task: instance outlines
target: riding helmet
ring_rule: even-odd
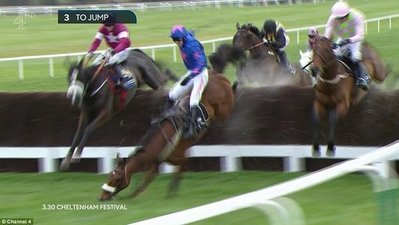
[[[103,23],[105,26],[111,26],[115,24],[116,23],[116,19],[114,15],[110,14],[107,14],[110,16],[104,20]]]
[[[183,25],[175,25],[171,30],[170,37],[173,38],[177,38],[175,39],[181,38],[181,39],[185,38],[188,34],[187,30],[186,29]]]
[[[331,15],[336,18],[344,17],[350,13],[350,6],[344,1],[338,1],[332,6],[331,11]]]
[[[263,29],[265,32],[266,33],[274,33],[276,32],[277,24],[276,26],[276,21],[272,20],[266,20],[264,23]]]

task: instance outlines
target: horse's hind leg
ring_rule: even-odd
[[[180,163],[176,172],[174,173],[168,190],[167,195],[168,198],[176,195],[182,178],[183,172],[184,172],[186,168],[185,167],[187,162],[187,158],[184,158]]]

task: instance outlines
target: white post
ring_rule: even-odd
[[[23,65],[23,61],[21,59],[19,60],[18,61],[18,65],[19,71],[18,69],[19,73],[19,79],[22,80],[24,79]]]
[[[224,172],[232,172],[239,171],[241,168],[241,162],[240,158],[233,156],[226,156],[220,158],[220,163],[221,171]]]
[[[151,49],[152,59],[155,60],[155,49],[153,48]]]
[[[56,171],[56,160],[54,158],[50,157],[47,157],[43,158],[39,158],[38,161],[39,172],[43,173],[54,172]]]
[[[159,172],[162,174],[163,173],[173,173],[175,170],[175,166],[172,165],[168,163],[163,162],[165,163],[160,164],[159,168]]]
[[[377,32],[380,33],[380,20],[378,20],[377,23]]]
[[[105,174],[109,173],[113,170],[114,166],[113,154],[107,154],[107,155],[101,158],[98,158],[97,161],[98,162],[97,169],[99,174]]]
[[[49,59],[49,75],[50,77],[54,77],[54,64],[53,59],[51,56]]]
[[[176,64],[177,60],[177,57],[176,48],[174,45],[173,50],[173,60]]]
[[[292,157],[285,157],[284,160],[284,172],[299,172],[304,170],[304,162],[303,158],[294,157],[290,156]]]

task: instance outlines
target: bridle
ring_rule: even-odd
[[[319,72],[324,73],[324,69],[323,68],[331,66],[331,64],[335,62],[336,58],[334,56],[334,58],[329,60],[324,57],[319,51],[314,51],[313,49],[313,54],[319,56],[322,62],[323,62],[323,66],[320,66],[321,70],[321,71]],[[338,74],[332,79],[325,79],[318,75],[317,78],[319,80],[322,82],[330,84],[335,84],[339,83],[340,80],[348,77],[348,75],[346,74]],[[317,42],[315,47],[319,48],[319,49],[321,48],[321,44]],[[315,61],[314,60],[314,59],[309,63],[309,64]],[[307,64],[305,67],[308,66]]]
[[[106,191],[113,194],[114,193],[116,192],[116,187],[111,186],[106,183],[104,183],[101,188],[102,188],[102,190]],[[126,173],[125,170],[125,165],[123,170],[121,169],[116,168],[112,171],[113,175],[117,173],[120,173],[118,174],[122,177],[125,177],[125,182],[127,183]]]

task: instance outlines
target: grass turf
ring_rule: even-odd
[[[302,173],[284,173],[251,171],[229,173],[207,172],[186,173],[178,195],[169,199],[165,198],[166,188],[170,179],[170,175],[159,175],[144,194],[135,199],[125,199],[132,190],[132,186],[122,192],[111,202],[101,202],[97,201],[100,191],[100,186],[106,181],[106,175],[101,175],[86,173],[53,173],[47,174],[25,173],[0,173],[0,202],[0,218],[32,218],[35,224],[83,224],[110,225],[125,224],[189,208],[253,191],[303,175]],[[324,184],[287,196],[298,202],[303,209],[306,217],[306,224],[321,224],[325,225],[348,224],[358,224],[369,225],[376,224],[377,219],[377,207],[371,184],[366,176],[355,174],[351,174]],[[266,217],[259,211],[253,208],[248,208],[195,223],[196,224],[265,224]],[[111,204],[126,207],[128,210],[104,210],[100,209],[74,210],[70,208],[70,204],[81,205],[93,205],[99,209],[101,204]],[[133,177],[133,182],[137,183],[142,174]]]
[[[137,11],[138,24],[128,26],[130,30],[134,46],[144,46],[164,44],[172,44],[168,36],[170,28],[175,24],[183,24],[190,28],[194,29],[196,36],[201,40],[207,40],[234,35],[236,22],[243,23],[251,22],[260,28],[266,18],[274,18],[282,22],[287,29],[308,26],[324,24],[328,16],[332,2],[327,1],[316,4],[312,3],[274,6],[245,6],[241,8],[234,6],[223,6],[219,8],[211,7],[199,7],[195,9],[181,8],[175,8],[171,10],[148,10],[143,12]],[[99,25],[81,24],[57,24],[57,15],[47,15],[33,14],[25,18],[23,25],[20,30],[16,20],[16,15],[2,15],[3,37],[0,41],[2,48],[0,58],[9,57],[79,52],[86,51]],[[0,62],[1,91],[66,91],[67,85],[65,80],[66,70],[63,64],[65,58],[55,58],[54,77],[49,77],[48,59],[24,60],[24,80],[19,80],[18,75],[18,66],[16,62]],[[381,31],[377,32],[377,22],[369,23],[367,39],[380,53],[385,62],[392,65],[393,74],[399,74],[399,68],[396,64],[398,59],[395,51],[399,45],[395,39],[399,35],[398,24],[399,19],[393,19],[392,23],[393,29],[389,30],[388,20],[383,21],[380,25]],[[395,14],[396,0],[374,1],[352,0],[351,5],[362,10],[368,18],[373,18]],[[156,50],[156,58],[179,75],[184,72],[184,68],[179,57],[177,64],[172,61],[172,49]],[[288,56],[291,62],[297,62],[299,57],[298,49],[305,49],[306,31],[300,34],[300,44],[296,44],[296,37],[294,33],[290,33],[291,43],[287,49]],[[396,76],[392,75],[383,85],[387,88],[396,88]],[[226,72],[230,80],[235,80],[234,70],[230,68]],[[205,47],[208,55],[212,52],[212,46],[208,43]],[[100,49],[105,49],[104,42]]]

